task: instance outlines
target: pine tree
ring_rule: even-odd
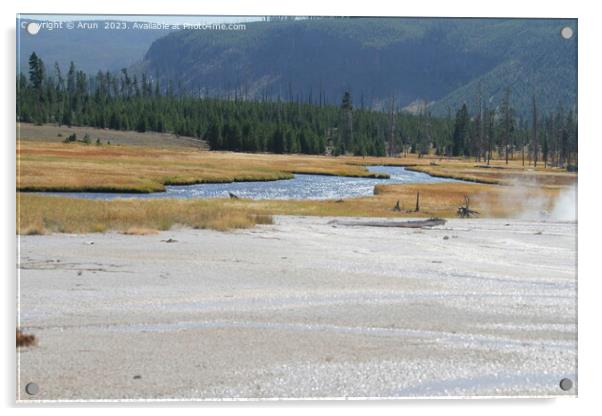
[[[468,135],[469,123],[470,123],[467,106],[464,103],[461,108],[457,111],[454,129],[453,138],[453,150],[452,152],[453,156],[464,156],[468,149],[465,146]]]
[[[150,81],[145,74],[137,74],[134,84],[126,70],[114,76],[109,72],[99,72],[90,79],[71,62],[64,81],[59,66],[55,65],[52,77],[46,77],[42,60],[32,53],[29,77],[22,73],[17,76],[17,121],[43,123],[49,122],[123,130],[156,131],[205,138],[213,150],[227,150],[231,151],[322,154],[346,154],[385,156],[388,145],[393,144],[396,151],[426,153],[434,146],[438,154],[452,154],[456,156],[483,156],[482,146],[487,145],[487,161],[491,159],[498,144],[508,158],[515,139],[526,145],[530,140],[530,124],[524,120],[516,124],[509,103],[509,89],[500,108],[499,124],[493,112],[484,107],[476,118],[479,122],[471,122],[466,104],[458,110],[454,121],[451,108],[447,119],[432,117],[425,106],[418,116],[393,110],[385,112],[364,108],[354,109],[350,92],[344,94],[340,105],[330,105],[320,87],[319,105],[307,103],[301,98],[296,102],[271,101],[266,98],[262,101],[232,100],[210,96],[207,90],[202,97],[175,93],[170,81],[164,91],[158,81]],[[547,154],[548,162],[558,166],[577,165],[577,121],[575,112],[564,113],[560,108],[554,115],[538,114],[539,137]],[[236,93],[239,98],[245,95],[244,88]]]
[[[29,81],[34,89],[40,92],[41,90],[43,81],[45,76],[44,65],[41,59],[37,55],[33,51],[29,59]]]

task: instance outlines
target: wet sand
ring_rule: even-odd
[[[37,336],[39,345],[19,350],[19,400],[258,398],[442,396],[451,395],[519,396],[532,395],[576,395],[576,385],[567,393],[558,388],[561,377],[576,378],[576,224],[499,219],[451,220],[445,225],[431,229],[378,228],[332,224],[332,218],[276,217],[276,224],[233,232],[181,229],[141,237],[116,234],[22,236],[20,242],[20,326]],[[41,390],[34,397],[24,393],[24,385],[35,381]]]

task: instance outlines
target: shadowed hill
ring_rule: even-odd
[[[355,106],[386,108],[392,96],[400,109],[420,99],[429,102],[434,114],[446,114],[448,105],[455,110],[462,102],[474,103],[479,85],[492,106],[499,105],[505,86],[513,87],[513,103],[519,113],[528,113],[532,93],[537,94],[542,111],[554,110],[560,105],[573,109],[576,93],[576,37],[567,41],[559,35],[561,27],[569,25],[576,29],[576,20],[490,19],[341,18],[324,18],[307,20],[247,23],[245,31],[190,30],[175,32],[154,41],[138,70],[151,74],[179,91],[228,97],[241,96],[252,99],[273,98],[304,101],[338,103],[345,89],[353,92]]]

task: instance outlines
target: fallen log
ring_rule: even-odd
[[[348,226],[375,227],[405,228],[429,228],[446,224],[446,220],[439,218],[429,218],[431,219],[421,220],[397,221],[342,221],[334,220],[328,223],[330,224]]]

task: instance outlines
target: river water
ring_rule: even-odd
[[[390,175],[389,179],[362,178],[305,174],[296,174],[293,179],[280,180],[187,185],[166,186],[166,192],[160,192],[143,194],[135,193],[97,193],[87,192],[65,193],[43,193],[63,196],[93,199],[139,198],[176,198],[180,199],[195,198],[228,198],[230,192],[241,198],[260,199],[310,199],[314,200],[327,199],[340,199],[373,195],[374,186],[380,184],[458,182],[452,179],[434,177],[422,172],[415,172],[407,170],[403,167],[383,166],[370,166],[366,168],[371,172],[386,173]]]

